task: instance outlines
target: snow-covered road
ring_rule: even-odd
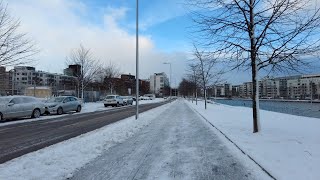
[[[147,126],[134,136],[122,143],[114,146],[106,151],[94,160],[74,173],[72,179],[239,179],[261,179],[261,177],[257,177],[255,171],[244,165],[245,161],[239,160],[227,147],[208,125],[192,110],[181,99],[170,107],[170,109],[162,113]]]

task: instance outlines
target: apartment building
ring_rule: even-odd
[[[313,75],[303,75],[299,76],[296,78],[287,80],[288,98],[295,99],[319,99],[320,91],[320,74],[317,74]]]
[[[35,67],[25,66],[17,66],[12,70],[10,71],[13,73],[9,73],[9,87],[13,87],[14,89],[14,94],[16,94],[21,95],[26,93],[26,89],[29,87],[39,87],[43,86],[50,87],[55,95],[59,90],[74,90],[76,85],[75,77],[66,75],[41,71],[36,71]]]
[[[259,84],[261,84],[261,96],[267,98],[279,98],[280,96],[280,83],[279,79],[276,79],[267,77],[260,81]]]
[[[273,78],[275,77],[266,77],[259,81],[259,96],[262,98],[269,98],[267,99],[273,98],[296,99],[320,99],[320,74],[316,74],[312,75],[301,75]],[[232,86],[232,96],[247,98],[252,97],[253,87],[251,82],[246,82],[236,86]]]
[[[164,88],[167,86],[169,86],[169,80],[167,76],[164,72],[160,73],[154,73],[154,74],[150,76],[150,92],[155,94],[161,96],[164,94]]]
[[[212,95],[209,91],[212,88],[208,88],[208,92],[208,96],[223,97],[231,97],[232,95],[232,85],[227,83],[223,84],[221,84],[213,86],[213,93]]]

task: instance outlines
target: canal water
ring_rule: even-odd
[[[278,101],[266,100],[268,101],[261,100],[260,103],[260,109],[277,112],[295,115],[309,117],[320,118],[320,103],[300,102],[290,102]],[[252,107],[252,102],[251,100],[231,99],[233,100],[223,99],[216,99],[215,102],[219,103],[233,106],[237,106]]]

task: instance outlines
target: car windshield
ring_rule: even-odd
[[[115,96],[108,96],[104,99],[115,99]]]
[[[46,101],[46,102],[50,103],[57,102],[61,102],[66,98],[64,97],[54,97],[56,98],[52,98]]]
[[[1,97],[0,100],[0,104],[7,103],[13,98],[9,97]]]

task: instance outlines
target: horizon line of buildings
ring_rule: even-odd
[[[39,90],[46,90],[46,88],[38,88],[41,87],[49,87],[48,93],[54,95],[62,95],[67,93],[67,95],[79,95],[79,85],[76,76],[80,74],[81,65],[69,65],[63,72],[63,74],[53,73],[37,70],[33,67],[29,66],[16,66],[12,69],[7,71],[5,66],[0,66],[0,96],[13,95],[25,95]],[[143,94],[153,93],[159,96],[162,96],[166,94],[168,90],[164,89],[170,84],[166,74],[162,72],[163,73],[155,73],[149,77],[151,79],[139,79],[140,89],[140,93]],[[130,74],[122,74],[118,77],[108,79],[108,81],[112,81],[113,86],[110,93],[117,93],[123,95],[128,95],[135,94],[135,76]],[[85,97],[87,96],[95,96],[100,96],[100,94],[107,94],[111,87],[107,87],[101,82],[91,82],[86,89]],[[93,91],[99,92],[99,95],[92,95]],[[94,98],[89,97],[90,100]]]
[[[309,75],[299,75],[280,77],[270,77],[268,76],[262,79],[258,82],[259,86],[259,94],[260,98],[277,99],[320,99],[320,74],[311,74]],[[251,98],[253,91],[253,86],[252,82],[245,82],[240,85],[232,85],[228,83],[217,85],[212,88],[210,92],[209,92],[211,96],[220,97],[230,97]]]

